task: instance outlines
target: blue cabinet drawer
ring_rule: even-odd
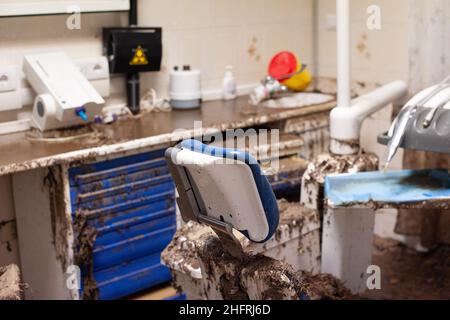
[[[77,175],[81,175],[91,173],[101,173],[108,172],[108,170],[119,171],[125,166],[126,167],[131,165],[138,166],[143,163],[147,161],[152,161],[158,159],[164,159],[164,155],[165,149],[161,149],[155,151],[124,157],[93,163],[71,168],[69,174],[71,178],[71,185],[75,185],[77,180],[73,178]]]
[[[143,234],[114,243],[106,245],[99,245],[96,243],[93,253],[93,261],[94,271],[105,269],[123,262],[128,261],[150,254],[160,254],[163,249],[168,245],[176,230],[176,226],[172,226],[167,228]]]
[[[82,278],[89,283],[89,293],[87,297],[96,297],[102,299],[115,299],[169,280],[170,272],[160,264],[160,253],[170,242],[176,230],[175,206],[175,188],[164,158],[164,149],[156,151],[70,168],[69,173],[70,192],[72,213],[77,228],[75,253],[81,261]],[[94,290],[98,294],[92,295],[92,280],[94,284]],[[85,237],[86,233],[92,236]]]
[[[96,246],[103,246],[115,243],[144,234],[176,225],[175,208],[171,209],[173,210],[156,212],[135,218],[131,218],[127,220],[97,228],[97,234],[95,242]]]
[[[116,204],[123,204],[138,199],[144,198],[150,195],[154,195],[173,190],[173,182],[170,176],[166,175],[161,177],[153,178],[123,185],[112,188],[104,189],[90,193],[80,194],[76,195],[76,201],[75,205],[78,210],[95,210],[109,207]]]
[[[82,211],[92,226],[99,228],[133,218],[139,218],[146,215],[162,211],[168,211],[175,207],[175,194],[173,190],[170,190],[159,194],[146,196],[130,201],[122,202],[103,208],[86,211]]]
[[[98,289],[98,298],[108,300],[122,298],[171,280],[170,270],[166,267],[160,264],[160,254],[154,254],[137,259],[100,272],[96,272],[94,276]]]
[[[71,186],[77,186],[81,187],[83,192],[91,192],[105,187],[108,188],[134,181],[143,180],[157,176],[168,174],[168,169],[164,158],[157,158],[159,159],[150,160],[143,163],[131,164],[111,169],[87,173],[75,173],[75,171]]]

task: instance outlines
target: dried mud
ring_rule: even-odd
[[[311,222],[317,217],[316,211],[308,208],[306,208],[298,203],[293,202],[289,202],[284,199],[278,200],[278,205],[280,216],[280,220],[279,225],[292,225],[297,226],[303,224],[306,219]]]
[[[399,203],[391,202],[393,203],[380,202],[371,200],[364,202],[351,202],[339,207],[358,207],[369,208],[374,210],[387,209],[395,209],[416,210],[421,209],[436,210],[440,210],[445,211],[450,210],[450,201],[447,199],[436,199],[434,200],[420,201],[416,202],[406,203]],[[329,205],[330,206],[334,205],[331,202]]]
[[[20,271],[17,265],[10,265],[5,267],[0,267],[0,300],[22,300],[23,296],[23,287],[25,287],[21,284],[20,277]]]
[[[363,153],[365,154],[344,156],[332,155],[328,154],[319,156],[315,162],[311,163],[306,172],[304,177],[306,182],[310,182],[314,181],[323,184],[327,175],[333,174],[352,173],[372,171],[378,170],[379,162],[378,158],[375,154],[369,153]]]
[[[221,297],[226,300],[245,300],[249,299],[268,300],[291,300],[352,299],[351,294],[339,281],[328,275],[314,275],[304,272],[295,272],[290,265],[261,255],[246,255],[243,260],[238,260],[232,257],[225,252],[219,239],[211,235],[205,242],[203,248],[197,251],[197,256],[205,276],[211,286],[216,286],[215,290],[221,293]]]
[[[236,259],[226,253],[220,241],[210,228],[190,222],[178,230],[172,241],[162,254],[161,259],[166,265],[187,275],[194,281],[192,274],[193,269],[198,270],[206,284],[202,294],[206,298],[216,298],[215,293],[219,291],[221,299],[234,300],[260,299],[265,300],[298,299],[348,299],[353,298],[348,290],[338,281],[331,276],[325,275],[315,275],[304,272],[295,272],[289,264],[258,254],[246,252],[247,241],[243,241],[245,255],[242,260]],[[273,237],[281,237],[282,229],[291,231],[297,228],[301,231],[306,222],[315,222],[319,219],[316,211],[304,208],[297,203],[290,203],[285,200],[278,201],[280,212],[280,227]],[[183,292],[182,284],[177,282],[176,274],[174,274],[174,287]]]
[[[82,211],[76,213],[74,224],[75,248],[75,264],[79,266],[86,272],[83,278],[83,300],[97,300],[99,292],[94,276],[93,251],[97,235],[97,230],[94,228],[88,225],[88,219],[86,213]]]

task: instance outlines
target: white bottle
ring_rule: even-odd
[[[231,100],[236,98],[236,82],[232,72],[232,66],[227,66],[225,72],[224,78],[222,84],[222,95],[224,100]]]

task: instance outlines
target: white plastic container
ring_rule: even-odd
[[[194,70],[172,70],[170,73],[170,102],[171,106],[175,109],[194,109],[200,107],[201,103],[201,75],[200,70]]]
[[[236,98],[236,82],[234,76],[232,72],[232,66],[227,66],[225,72],[224,78],[222,84],[222,95],[224,100],[231,100]]]

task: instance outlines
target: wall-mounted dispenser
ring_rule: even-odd
[[[31,125],[43,131],[47,130],[80,125],[94,120],[95,115],[100,115],[105,101],[83,75],[76,66],[65,53],[61,52],[25,55],[24,58],[23,70],[27,79],[37,94],[34,104]]]
[[[139,113],[140,92],[139,87],[139,72],[160,71],[162,56],[162,28],[141,27],[137,27],[137,1],[133,0],[130,3],[130,14],[129,21],[130,27],[108,28],[103,28],[103,50],[108,59],[111,73],[125,73],[127,82],[127,104],[131,111],[135,114]]]

